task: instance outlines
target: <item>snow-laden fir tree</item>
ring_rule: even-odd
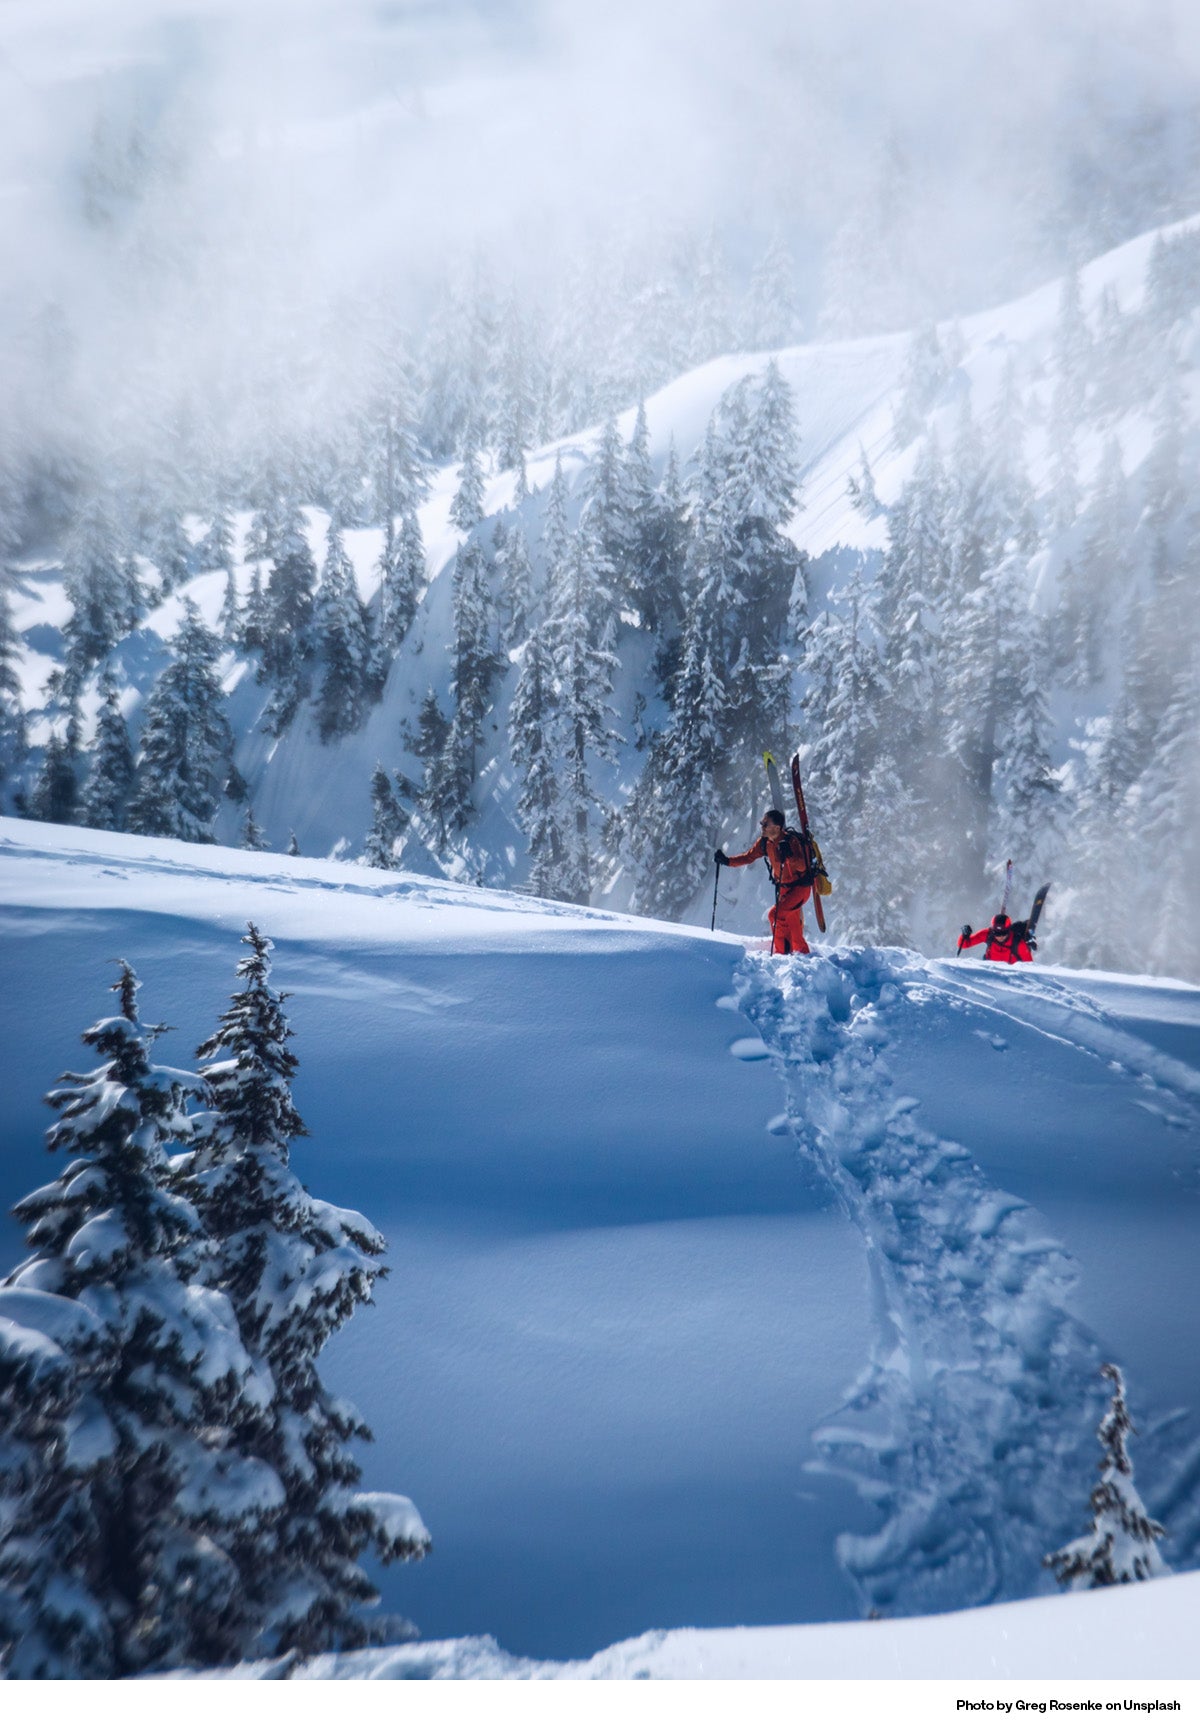
[[[44,756],[29,802],[30,813],[36,820],[65,824],[75,822],[78,811],[80,760],[80,725],[77,699],[73,695],[68,705],[65,722],[54,727],[46,746]]]
[[[170,836],[203,843],[213,840],[213,826],[234,742],[216,669],[220,643],[205,626],[193,601],[184,601],[184,616],[172,646],[172,658],[156,681],[145,706],[136,787],[128,809],[128,827],[135,833]]]
[[[1057,532],[1065,532],[1075,520],[1080,500],[1076,438],[1083,419],[1092,364],[1092,340],[1083,311],[1079,271],[1073,270],[1064,275],[1052,348],[1053,384],[1049,414],[1048,433],[1052,482],[1049,505],[1051,526]]]
[[[232,514],[227,504],[221,504],[214,513],[209,529],[193,550],[192,562],[197,572],[224,570],[232,579],[234,567],[234,534]]]
[[[394,352],[384,359],[378,398],[371,406],[367,454],[372,520],[386,526],[398,517],[414,515],[429,489],[429,458],[421,443],[413,407],[415,393],[411,366],[405,354]]]
[[[378,600],[379,619],[376,649],[378,664],[376,686],[381,690],[392,661],[404,640],[415,616],[419,597],[425,584],[426,574],[425,552],[418,517],[413,512],[403,516],[397,535],[390,517],[384,523],[384,544],[377,567],[379,575]]]
[[[616,602],[614,572],[586,516],[575,534],[565,569],[551,594],[547,641],[554,668],[558,699],[558,757],[563,794],[565,855],[562,874],[562,898],[587,905],[597,881],[592,817],[598,814],[602,823],[607,814],[594,785],[593,772],[595,760],[613,761],[619,736],[610,724],[615,714],[611,701],[615,673],[620,664],[614,651]]]
[[[1000,750],[995,769],[996,791],[992,856],[1019,859],[1024,870],[1040,881],[1061,871],[1063,842],[1069,810],[1060,779],[1053,766],[1052,726],[1047,697],[1050,662],[1048,632],[1022,593],[1013,611],[1007,647],[1011,668],[1000,731]]]
[[[878,944],[906,942],[905,904],[915,865],[916,808],[895,766],[892,740],[887,733],[888,694],[872,591],[860,564],[844,593],[832,597],[838,607],[815,619],[805,636],[803,664],[809,750],[804,763],[805,782],[814,795],[810,819],[829,840],[827,863],[836,883],[839,933],[845,941]]]
[[[162,508],[156,515],[151,528],[146,552],[159,574],[161,595],[165,597],[173,593],[187,582],[192,572],[193,549],[178,512]]]
[[[782,349],[799,341],[799,317],[797,308],[795,262],[782,234],[777,230],[772,236],[765,252],[753,270],[742,307],[740,340],[742,348],[748,352]]]
[[[315,703],[319,734],[324,743],[354,731],[361,723],[367,699],[372,657],[366,613],[360,600],[354,568],[346,552],[340,526],[335,516],[328,524],[326,551],[314,608],[313,631],[314,652],[321,668],[320,684]]]
[[[614,593],[619,605],[627,601],[631,587],[629,573],[631,532],[626,453],[614,415],[605,421],[585,478],[584,507],[588,514],[590,531],[604,553],[613,573]]]
[[[484,480],[479,448],[474,434],[465,447],[460,469],[459,484],[451,504],[449,515],[451,523],[465,534],[469,534],[482,520],[484,513]]]
[[[112,1632],[101,1593],[91,1591],[86,1573],[102,1542],[92,1494],[107,1472],[115,1439],[96,1392],[112,1375],[116,1356],[114,1336],[103,1320],[82,1304],[53,1293],[18,1289],[7,1281],[0,1285],[0,1676],[16,1679],[51,1678],[77,1679],[112,1674],[114,1659]]]
[[[526,837],[530,861],[529,886],[537,895],[558,899],[562,890],[561,877],[564,857],[563,818],[556,760],[557,703],[549,628],[545,624],[532,632],[525,642],[509,718],[510,751],[513,763],[522,775],[522,788],[517,803],[517,816]]]
[[[263,644],[259,680],[272,688],[263,719],[267,730],[279,735],[285,730],[310,687],[313,650],[313,613],[317,573],[299,504],[290,492],[280,502],[273,527],[274,539],[268,583],[265,593]]]
[[[262,568],[256,563],[251,572],[245,604],[241,616],[237,646],[247,651],[262,650],[265,646],[269,632],[268,605],[263,585]]]
[[[419,710],[417,730],[410,747],[423,764],[423,775],[419,803],[422,814],[434,831],[438,850],[443,852],[447,843],[453,803],[448,773],[447,748],[450,736],[450,721],[443,713],[435,692],[429,688]]]
[[[546,590],[551,596],[562,581],[571,550],[572,540],[568,517],[568,489],[563,469],[560,451],[556,453],[555,468],[542,521],[541,552],[544,566]]]
[[[1128,819],[1135,844],[1131,856],[1155,861],[1155,896],[1160,915],[1147,950],[1142,951],[1154,969],[1191,978],[1200,958],[1200,942],[1195,934],[1194,897],[1200,866],[1200,647],[1196,645],[1170,686],[1169,698],[1153,740],[1148,764],[1130,793]]]
[[[18,668],[18,639],[13,623],[10,595],[10,578],[0,562],[0,787],[15,774],[23,762],[28,746],[22,685]]]
[[[1113,1385],[1109,1405],[1096,1433],[1104,1448],[1100,1480],[1091,1493],[1092,1531],[1044,1557],[1044,1566],[1053,1569],[1059,1582],[1075,1590],[1147,1580],[1171,1572],[1159,1554],[1158,1539],[1165,1535],[1162,1525],[1150,1518],[1135,1487],[1126,1438],[1135,1431],[1126,1403],[1124,1379],[1118,1366],[1105,1362],[1100,1373]]]
[[[322,1651],[364,1642],[367,1631],[361,1613],[379,1597],[357,1558],[370,1548],[385,1562],[420,1557],[429,1547],[429,1533],[407,1497],[355,1489],[362,1474],[350,1444],[371,1439],[361,1416],[324,1386],[316,1360],[327,1341],[370,1297],[375,1280],[383,1276],[384,1239],[362,1215],[313,1198],[291,1166],[290,1142],[306,1133],[290,1093],[297,1065],[281,994],[270,985],[270,942],[250,923],[237,973],[240,983],[215,1033],[198,1048],[212,1109],[195,1120],[195,1148],[186,1165],[187,1187],[214,1246],[204,1277],[230,1295],[244,1342],[273,1397],[252,1415],[248,1434],[283,1486],[283,1502],[273,1523],[254,1530],[237,1553],[244,1607],[262,1631],[258,1643],[266,1651]]]
[[[1152,406],[1154,439],[1142,469],[1142,493],[1145,518],[1152,531],[1162,531],[1168,526],[1186,501],[1183,477],[1184,427],[1182,388],[1179,362],[1172,345],[1167,344],[1168,353],[1163,361],[1165,375]]]
[[[648,440],[644,446],[644,417],[639,413],[629,454],[634,536],[633,564],[635,577],[633,598],[644,628],[654,634],[664,646],[681,622],[689,532],[688,515],[673,436],[669,443],[662,479],[657,489],[650,486]]]
[[[118,688],[111,672],[107,668],[102,676],[100,687],[102,701],[96,724],[96,734],[91,751],[89,772],[80,803],[80,821],[90,827],[108,830],[124,829],[126,805],[135,781],[134,756],[128,730],[120,705]]]
[[[400,804],[390,778],[381,763],[377,761],[371,778],[371,790],[373,821],[365,841],[362,862],[378,869],[392,869],[395,865],[395,844],[409,821],[409,815]]]
[[[1055,662],[1068,686],[1086,690],[1103,678],[1113,609],[1131,583],[1131,526],[1127,487],[1120,447],[1115,437],[1105,443],[1086,514],[1087,536],[1080,560],[1065,567],[1059,582],[1059,604],[1054,623]]]
[[[927,419],[946,386],[951,370],[939,340],[937,327],[930,319],[918,326],[910,341],[899,383],[899,400],[893,413],[893,435],[898,448],[904,448],[925,432]]]
[[[510,653],[520,647],[532,632],[535,614],[534,573],[528,545],[524,531],[519,524],[505,532],[502,540],[497,536],[496,566],[500,577],[500,600],[503,613],[503,645]]]
[[[252,806],[248,804],[241,831],[240,844],[243,849],[254,851],[270,851],[270,842],[265,832],[256,820]]]
[[[64,558],[64,592],[72,610],[64,627],[65,667],[69,678],[77,688],[89,671],[99,662],[135,622],[129,612],[127,580],[121,561],[117,537],[110,513],[102,501],[94,495],[85,502],[70,532]]]
[[[462,547],[455,561],[453,603],[453,691],[455,698],[455,750],[464,761],[466,787],[474,782],[479,766],[478,755],[483,743],[483,720],[491,705],[494,686],[506,662],[498,647],[499,630],[490,570],[484,549],[474,540]]]
[[[175,1191],[168,1149],[192,1129],[183,1105],[197,1078],[150,1062],[156,1029],[140,1021],[133,970],[120,963],[118,1012],[99,1021],[82,1036],[101,1061],[91,1073],[65,1075],[47,1099],[60,1116],[46,1136],[50,1152],[69,1156],[63,1174],[18,1203],[14,1212],[26,1230],[31,1256],[0,1284],[0,1316],[22,1301],[35,1331],[48,1334],[72,1362],[70,1376],[44,1392],[39,1380],[8,1386],[4,1412],[7,1435],[42,1424],[42,1445],[26,1458],[0,1528],[0,1616],[9,1675],[124,1676],[151,1669],[230,1663],[245,1653],[257,1631],[255,1606],[248,1602],[232,1551],[249,1530],[274,1522],[285,1496],[281,1478],[244,1442],[268,1408],[272,1389],[247,1356],[229,1298],[198,1278],[205,1246],[195,1209]],[[65,1432],[56,1433],[55,1405],[66,1400]]]
[[[222,640],[229,645],[239,645],[242,639],[243,625],[243,611],[237,579],[232,570],[227,572],[221,607],[218,616],[218,624]]]

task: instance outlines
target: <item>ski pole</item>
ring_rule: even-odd
[[[712,915],[710,926],[710,931],[715,931],[715,922],[717,907],[718,888],[719,884],[720,863],[717,861],[715,867],[715,872],[714,891]]]

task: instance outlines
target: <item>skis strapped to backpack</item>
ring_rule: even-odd
[[[1005,882],[1002,898],[998,914],[1006,915],[1008,897],[1012,887],[1013,867],[1013,860],[1009,859],[1006,863]]]
[[[1026,941],[1033,937],[1045,903],[1051,884],[1046,882],[1036,893],[1029,917],[1026,923]]]
[[[812,896],[815,916],[819,930],[824,934],[826,925],[818,879],[825,881],[827,893],[829,885],[819,850],[809,828],[800,774],[798,752],[791,761],[791,771],[794,793],[801,826],[801,835],[808,849],[810,865],[813,875]]]
[[[826,884],[825,893],[829,892],[830,887],[819,849],[809,828],[799,768],[799,753],[792,758],[791,769],[793,788],[800,825],[800,835],[806,850],[808,866],[813,877],[812,894],[814,913],[819,930],[824,934],[826,925],[818,879]],[[782,783],[778,767],[771,752],[766,751],[764,757],[774,808],[784,811],[784,799]]]
[[[770,751],[766,751],[763,756],[767,772],[770,790],[770,795],[773,807],[782,813],[784,809],[784,797],[782,783],[777,765]]]

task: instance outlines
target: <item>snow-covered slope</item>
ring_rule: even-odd
[[[485,1633],[531,1659],[575,1659],[650,1628],[851,1620],[870,1604],[902,1615],[1054,1590],[1040,1555],[1085,1528],[1105,1355],[1122,1364],[1138,1429],[1133,1460],[1145,1504],[1169,1529],[1163,1555],[1184,1570],[1200,1555],[1196,1228],[1200,1089],[1200,989],[1180,984],[829,947],[810,962],[770,959],[720,935],[351,866],[2,820],[0,895],[6,956],[4,1176],[11,1201],[49,1175],[39,1094],[82,1057],[77,1035],[104,1009],[117,955],[138,969],[146,1018],[170,1023],[162,1058],[186,1064],[226,1002],[247,917],[274,939],[300,1060],[295,1099],[312,1132],[294,1162],[313,1192],[366,1213],[387,1233],[392,1276],[328,1351],[327,1381],[359,1404],[378,1439],[365,1455],[366,1484],[414,1496],[435,1538],[432,1555],[381,1580],[386,1602],[435,1640]],[[12,1223],[0,1227],[4,1264],[21,1254]]]
[[[1200,1598],[1200,1574],[1126,1587],[909,1620],[834,1625],[656,1631],[601,1651],[588,1660],[563,1663],[535,1662],[510,1655],[489,1638],[417,1643],[390,1649],[322,1657],[294,1670],[294,1679],[566,1680],[800,1680],[959,1680],[977,1682],[1148,1682],[1160,1687],[1137,1689],[1136,1699],[1180,1699],[1179,1681],[1195,1686],[1194,1629]],[[268,1677],[278,1666],[248,1665],[224,1674],[230,1679]]]
[[[356,857],[371,822],[370,777],[377,760],[419,782],[423,766],[408,748],[421,700],[431,688],[449,711],[453,666],[451,609],[454,557],[464,538],[449,520],[459,470],[439,470],[420,514],[430,582],[416,620],[392,667],[384,695],[358,732],[323,745],[308,704],[280,740],[258,728],[266,693],[254,680],[254,667],[227,654],[223,673],[241,773],[257,820],[276,847],[294,830],[304,854]],[[793,395],[799,434],[801,507],[788,531],[811,560],[814,611],[864,554],[870,561],[887,540],[886,515],[862,516],[848,501],[847,481],[867,456],[882,503],[894,504],[917,459],[919,442],[893,433],[911,338],[909,334],[793,348],[776,357]],[[1053,387],[1051,358],[1063,285],[1056,281],[1021,299],[969,319],[947,344],[962,350],[949,378],[924,413],[924,427],[949,447],[961,403],[969,396],[977,423],[986,420],[1009,361],[1017,366],[1027,421],[1026,454],[1035,495],[1044,506],[1055,487],[1047,427]],[[515,814],[521,780],[510,759],[508,712],[518,675],[513,664],[496,690],[473,797],[477,812],[467,836],[438,863],[413,827],[404,844],[405,867],[518,887],[528,879],[526,843]],[[646,405],[652,465],[661,474],[672,443],[685,464],[701,443],[709,417],[729,385],[766,366],[766,355],[729,355],[698,368],[658,392]],[[35,745],[50,736],[43,689],[61,649],[59,633],[69,611],[55,554],[24,564],[13,616],[23,639],[23,679]],[[624,742],[613,765],[595,764],[599,796],[621,810],[646,760],[636,746],[638,702],[646,702],[642,723],[650,732],[665,719],[650,666],[656,645],[646,631],[622,634],[614,702]],[[524,527],[536,559],[550,479],[560,458],[577,509],[600,429],[593,427],[529,455],[527,469],[534,495],[513,511],[514,474],[500,471],[487,479],[483,509]],[[198,576],[163,603],[116,653],[126,684],[123,705],[135,727],[140,706],[190,596],[215,627],[224,589],[223,573]],[[1077,430],[1078,483],[1087,496],[1106,440],[1119,443],[1127,474],[1136,476],[1151,446],[1153,381],[1116,412],[1086,419]],[[1081,274],[1082,310],[1095,329],[1106,294],[1128,314],[1140,304],[1157,233],[1145,235],[1090,263]],[[1087,722],[1114,700],[1111,682],[1055,701],[1055,765],[1070,761]],[[723,883],[722,923],[745,934],[761,929],[761,883],[743,872]],[[1030,582],[1047,616],[1064,559],[1084,557],[1082,525],[1041,552]],[[382,530],[361,528],[346,535],[364,601],[375,593]],[[1178,336],[1185,424],[1191,427],[1200,328],[1193,313]],[[245,811],[226,802],[217,819],[218,836],[232,842],[240,833]],[[317,562],[323,557],[326,518],[310,509],[307,528]],[[627,905],[629,882],[618,875],[606,897],[613,906]],[[1055,958],[1054,908],[1044,926],[1044,957]],[[96,703],[91,689],[83,701],[85,737],[90,738]],[[626,440],[634,426],[632,407],[619,421]],[[243,595],[251,578],[245,563],[236,568]],[[241,517],[236,538],[241,552],[248,518]],[[490,547],[488,520],[475,533]],[[821,787],[811,797],[819,820]],[[1111,635],[1125,628],[1114,614]]]

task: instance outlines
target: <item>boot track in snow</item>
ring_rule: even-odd
[[[902,951],[841,949],[793,963],[748,954],[736,973],[736,1005],[753,1023],[786,1084],[788,1124],[803,1154],[813,1160],[864,1237],[872,1283],[877,1332],[870,1362],[840,1408],[813,1436],[824,1469],[849,1478],[884,1516],[877,1532],[839,1538],[839,1556],[871,1611],[927,1614],[1055,1589],[1040,1560],[1083,1500],[1095,1459],[1094,1429],[1102,1403],[1098,1367],[1103,1353],[1067,1307],[1075,1272],[1070,1258],[1029,1205],[994,1186],[965,1149],[920,1128],[914,1099],[897,1097],[885,1059],[891,1013],[905,1007],[913,958]]]

